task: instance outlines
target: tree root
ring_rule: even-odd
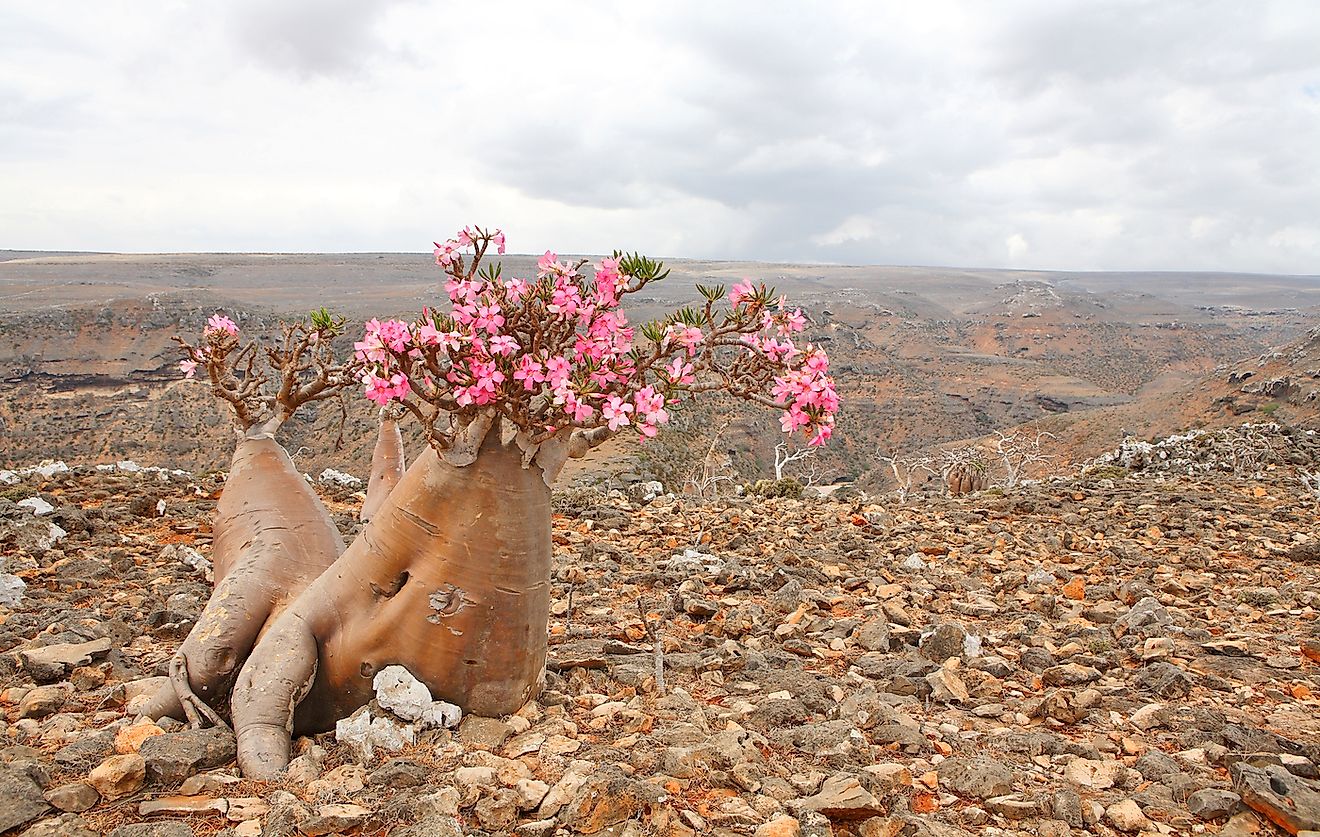
[[[186,655],[177,652],[170,662],[169,678],[175,694],[190,726],[194,728],[203,727],[202,718],[210,722],[213,726],[230,729],[229,725],[221,716],[194,693],[189,683],[189,675]]]

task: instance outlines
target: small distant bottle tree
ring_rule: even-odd
[[[533,697],[546,660],[551,558],[550,487],[565,463],[619,433],[634,433],[644,440],[660,432],[675,405],[702,392],[721,391],[778,410],[782,429],[822,446],[833,431],[838,402],[826,355],[819,347],[797,343],[806,318],[765,287],[744,280],[731,288],[698,286],[703,302],[639,327],[629,324],[623,301],[667,275],[661,264],[637,255],[615,254],[596,263],[563,261],[550,251],[539,259],[535,277],[507,277],[485,256],[506,249],[502,231],[467,228],[434,249],[449,304],[424,310],[415,321],[370,320],[356,349],[366,396],[380,406],[395,405],[419,425],[428,444],[348,549],[270,623],[238,677],[231,703],[242,771],[249,777],[268,778],[286,767],[292,732],[324,731],[371,699],[373,675],[388,665],[403,665],[440,697],[482,716],[512,713]]]

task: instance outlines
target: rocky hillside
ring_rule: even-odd
[[[82,466],[5,475],[0,510],[0,832],[34,835],[579,835],[986,835],[1269,834],[1272,820],[1295,832],[1320,827],[1320,500],[1305,499],[1296,466],[1275,464],[1248,478],[1210,469],[1197,477],[1110,465],[1081,476],[956,499],[930,498],[917,505],[779,499],[700,504],[666,495],[647,502],[581,488],[556,495],[550,666],[540,698],[507,719],[466,718],[453,729],[418,729],[374,705],[375,752],[349,731],[300,740],[289,777],[271,784],[236,779],[232,735],[135,721],[135,697],[154,685],[206,599],[210,520],[223,475]],[[344,533],[355,531],[352,488],[321,486]]]
[[[1224,379],[1241,361],[1303,336],[1320,310],[1320,278],[1188,274],[1071,274],[917,268],[836,267],[672,261],[673,276],[630,308],[637,321],[693,300],[695,282],[731,284],[747,276],[767,280],[802,305],[812,320],[809,338],[829,348],[844,408],[834,443],[812,463],[820,480],[856,479],[872,490],[887,485],[881,452],[910,452],[975,438],[1037,419],[1086,428],[1070,456],[1091,456],[1119,441],[1124,427],[1142,435],[1146,417],[1180,413],[1180,393],[1213,375]],[[402,254],[282,255],[184,254],[156,256],[0,253],[0,434],[0,467],[46,459],[111,462],[117,457],[196,470],[224,467],[230,446],[228,424],[201,388],[177,381],[172,334],[193,334],[206,314],[223,307],[252,334],[273,328],[279,319],[325,303],[353,319],[412,314],[437,295],[435,268],[425,256]],[[712,443],[729,459],[733,475],[742,481],[770,476],[778,433],[773,415],[708,401],[673,411],[680,431],[643,450],[626,441],[601,455],[619,469],[675,483]],[[344,407],[329,403],[290,430],[285,443],[312,474],[330,466],[363,475],[374,432],[373,415],[361,399],[348,398]],[[510,255],[505,273],[526,275],[534,261]]]

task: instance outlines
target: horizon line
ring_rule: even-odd
[[[655,256],[658,260],[731,264],[741,263],[803,267],[907,269],[1060,274],[1154,274],[1180,275],[1189,274],[1235,276],[1258,276],[1320,279],[1320,273],[1293,273],[1250,270],[1150,268],[1056,268],[963,266],[947,264],[887,263],[861,263],[779,260],[770,261],[748,258],[710,258],[683,256]],[[356,250],[330,251],[205,250],[187,251],[35,250],[1,247],[0,254],[9,253],[37,254],[23,258],[0,258],[0,264],[50,256],[244,256],[265,257],[276,256],[401,256],[428,255],[423,251]],[[505,257],[537,259],[541,254],[505,253]],[[559,253],[559,256],[604,256],[607,254]],[[487,257],[488,262],[501,257]]]

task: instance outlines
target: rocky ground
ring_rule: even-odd
[[[0,832],[33,835],[395,834],[404,835],[875,835],[1259,834],[1320,829],[1320,512],[1289,465],[1268,467],[1258,476],[1130,474],[1111,465],[1082,477],[906,506],[886,502],[750,499],[711,505],[665,496],[647,502],[586,490],[557,495],[550,669],[540,698],[509,719],[464,718],[455,729],[407,727],[373,704],[377,745],[372,755],[329,734],[299,741],[289,776],[271,784],[238,779],[231,734],[135,721],[134,698],[153,686],[208,596],[209,523],[221,477],[148,470],[78,468],[5,476],[0,502]],[[322,485],[328,503],[347,535],[355,530],[353,487]]]

